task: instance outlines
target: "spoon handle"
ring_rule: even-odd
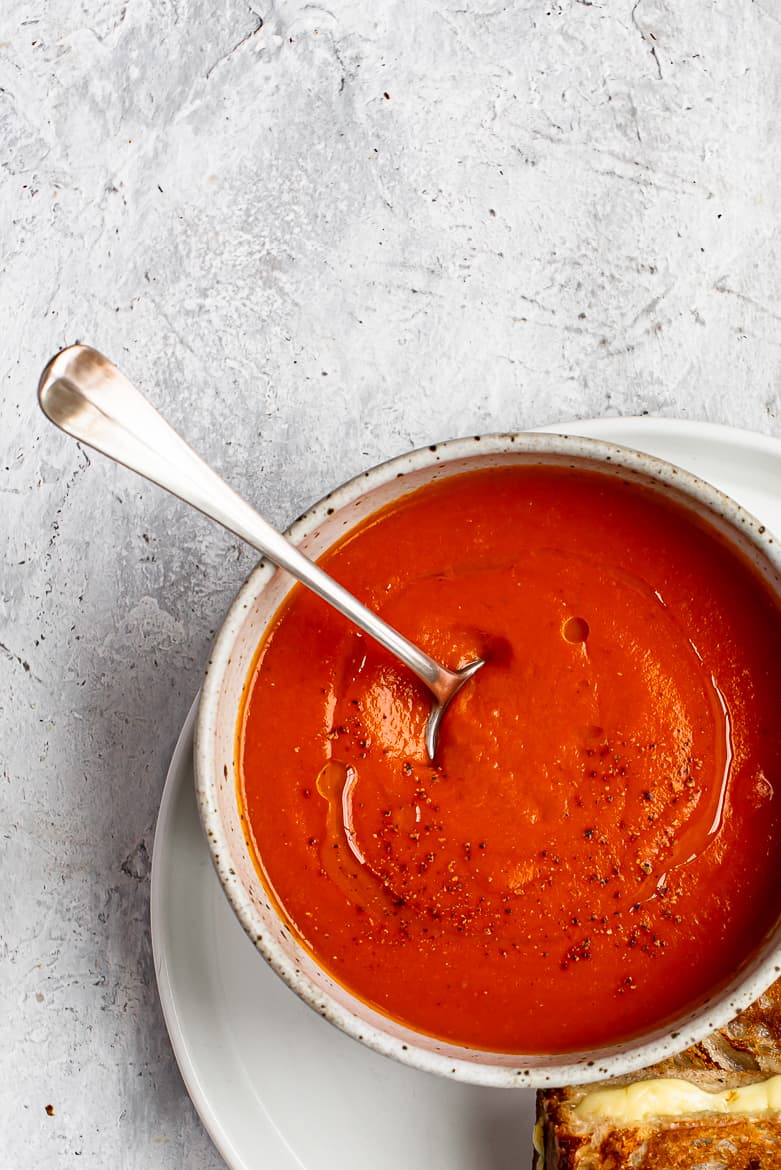
[[[269,524],[210,468],[117,368],[96,350],[80,344],[64,349],[48,363],[41,376],[38,391],[40,406],[49,419],[65,432],[171,492],[257,549],[262,555],[297,578],[406,664],[440,700],[452,692],[456,676],[431,658],[354,597]]]

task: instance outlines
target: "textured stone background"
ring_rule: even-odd
[[[0,511],[3,551],[0,579],[1,844],[0,953],[0,1163],[4,1167],[216,1170],[220,1163],[184,1094],[157,1005],[148,932],[149,863],[154,821],[168,759],[222,614],[253,556],[163,494],[58,435],[37,412],[33,391],[42,362],[60,346],[81,338],[112,354],[214,463],[281,525],[345,477],[396,452],[449,436],[593,415],[651,413],[717,420],[777,434],[781,367],[780,143],[781,17],[775,0],[515,0],[336,0],[328,7],[292,0],[48,0],[2,0],[0,7]]]

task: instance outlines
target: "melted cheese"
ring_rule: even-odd
[[[683,1079],[667,1078],[649,1079],[624,1086],[596,1090],[587,1094],[573,1110],[578,1118],[589,1121],[608,1120],[619,1126],[628,1126],[659,1118],[706,1113],[731,1114],[756,1114],[781,1112],[781,1074],[761,1082],[716,1092],[706,1091]]]

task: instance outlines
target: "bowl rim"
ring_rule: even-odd
[[[217,806],[218,764],[213,750],[217,728],[217,711],[224,676],[248,607],[257,603],[278,569],[263,558],[249,574],[231,604],[212,647],[200,694],[194,734],[194,768],[196,803],[214,867],[224,891],[245,932],[278,976],[312,1009],[348,1035],[372,1049],[415,1068],[466,1083],[486,1086],[531,1088],[575,1084],[636,1071],[677,1054],[706,1037],[752,1003],[781,973],[781,916],[771,933],[776,939],[761,962],[753,962],[733,987],[714,992],[697,1006],[683,1013],[680,1022],[657,1028],[647,1036],[609,1046],[619,1050],[522,1056],[509,1065],[506,1052],[495,1054],[503,1063],[477,1062],[476,1056],[493,1054],[443,1041],[450,1051],[444,1053],[414,1046],[407,1028],[403,1040],[359,1017],[315,984],[288,957],[273,938],[233,868],[229,866],[230,847]],[[595,461],[614,473],[622,468],[692,501],[744,536],[778,576],[777,596],[781,605],[781,547],[764,524],[728,495],[696,475],[665,460],[610,441],[560,432],[501,432],[450,439],[395,456],[353,476],[307,509],[284,532],[295,545],[309,537],[332,515],[371,492],[418,471],[425,471],[477,456],[533,455]],[[391,1016],[387,1017],[389,1027],[398,1026]],[[465,1057],[452,1055],[461,1046]],[[284,598],[273,606],[276,613]]]

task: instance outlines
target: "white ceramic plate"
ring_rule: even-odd
[[[212,867],[195,808],[192,769],[192,709],[171,762],[156,829],[152,874],[152,938],[157,978],[164,1014],[178,1064],[200,1117],[231,1170],[465,1170],[514,1170],[530,1163],[534,1097],[530,1090],[498,1090],[453,1083],[407,1068],[363,1048],[310,1011],[265,965],[235,918]],[[643,418],[597,420],[552,426],[542,429],[597,437],[640,449],[683,466],[724,490],[777,532],[781,531],[781,440],[707,424]]]

